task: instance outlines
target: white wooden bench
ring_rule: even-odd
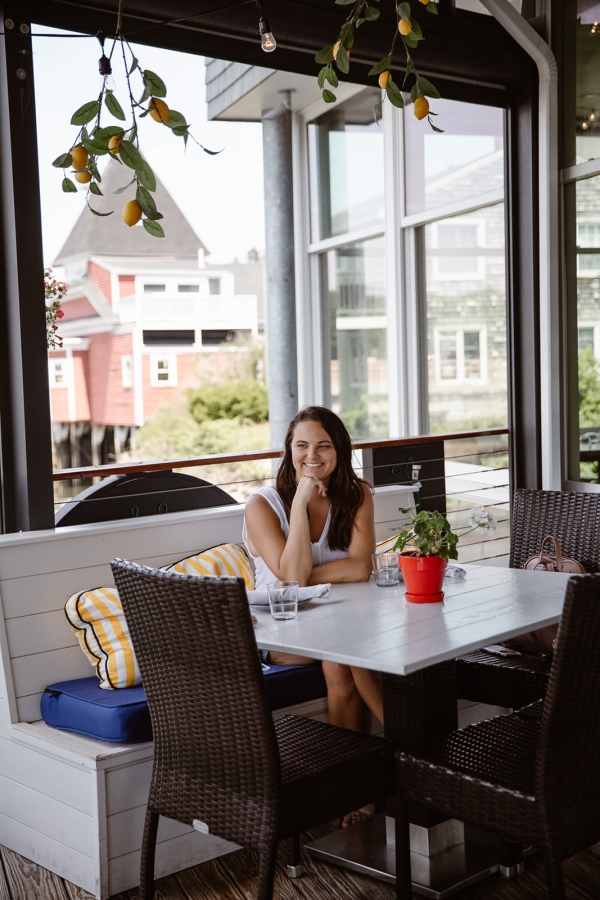
[[[243,506],[228,506],[151,517],[0,536],[0,843],[84,889],[101,900],[139,884],[140,847],[152,762],[152,743],[118,745],[50,728],[40,718],[39,701],[46,684],[89,676],[93,673],[66,621],[63,605],[73,592],[113,584],[109,561],[118,556],[159,567],[225,541],[241,542]],[[161,817],[156,860],[156,876],[161,877],[235,849],[234,845],[210,835],[203,835]],[[385,488],[375,493],[378,538],[387,537],[399,506],[411,505],[412,493]],[[326,719],[326,701],[318,700],[292,707],[295,713]]]

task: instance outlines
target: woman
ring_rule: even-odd
[[[331,583],[368,581],[371,571],[371,554],[375,552],[374,509],[370,486],[355,474],[351,464],[352,450],[350,437],[341,419],[327,408],[313,406],[302,409],[291,421],[285,437],[283,458],[277,474],[275,487],[263,486],[247,500],[243,533],[244,541],[255,565],[257,590],[275,579],[296,580],[301,586]],[[371,712],[383,723],[383,708],[381,675],[367,670],[324,661],[322,665],[328,689],[329,720],[334,724],[363,732],[370,732]],[[302,664],[315,662],[311,659],[271,651],[267,658],[275,664]],[[344,818],[344,826],[360,819],[360,814],[355,812]]]

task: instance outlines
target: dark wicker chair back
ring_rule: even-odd
[[[559,540],[564,555],[579,560],[590,573],[600,572],[600,494],[518,489],[513,494],[509,567],[520,568],[530,557],[539,554],[544,537],[551,535]],[[499,658],[479,649],[456,659],[456,670],[459,696],[465,699],[493,704],[504,707],[519,708],[543,696],[547,688],[551,659],[532,654],[525,654],[520,658]]]
[[[533,845],[544,853],[549,894],[551,900],[565,900],[561,862],[576,852],[600,840],[600,598],[600,575],[577,575],[569,580],[546,697],[512,714],[492,718],[450,733],[444,741],[397,754],[399,799],[397,813],[402,829],[407,827],[407,803],[422,803],[441,813],[495,830],[509,839],[502,852],[507,853],[502,865],[511,868],[522,859],[520,844]],[[409,856],[405,842],[398,875],[400,897],[411,898]]]
[[[509,567],[521,568],[528,558],[539,553],[545,536],[552,535],[560,542],[563,555],[576,559],[591,573],[600,572],[600,494],[563,491],[548,491],[524,489],[517,489],[513,494]]]
[[[280,715],[274,723],[267,698],[243,579],[188,576],[152,569],[122,560],[113,560],[111,565],[130,632],[150,710],[155,742],[154,761],[141,853],[140,900],[153,898],[155,846],[159,816],[163,815],[259,851],[257,900],[271,900],[279,840],[289,839],[288,874],[301,874],[299,833],[376,800],[382,800],[392,793],[394,748],[391,742],[299,716]]]
[[[276,738],[255,641],[244,583],[241,578],[198,578],[159,571],[132,564],[113,564],[114,576],[130,632],[150,710],[154,737],[154,767],[148,803],[166,816],[190,822],[197,818],[199,809],[207,810],[206,823],[210,831],[244,843],[250,830],[260,834],[266,824],[264,818],[278,813],[272,799],[277,796],[280,777]]]
[[[563,859],[600,838],[600,683],[600,575],[573,577],[569,580],[544,704],[536,767],[535,795],[543,799],[551,844],[556,857]]]

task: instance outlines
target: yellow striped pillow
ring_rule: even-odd
[[[65,610],[69,625],[77,637],[84,654],[95,668],[102,688],[107,689],[127,688],[141,683],[139,670],[131,642],[128,628],[116,588],[98,588],[73,594],[66,603]]]
[[[394,549],[394,545],[397,540],[397,535],[394,536],[376,543],[376,553],[379,554],[388,552],[392,552]]]
[[[165,568],[165,570],[176,572],[181,574],[240,577],[244,579],[247,589],[254,590],[254,578],[248,557],[241,547],[232,543],[225,543],[186,558]]]

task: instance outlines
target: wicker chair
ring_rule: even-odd
[[[530,844],[541,850],[545,857],[549,897],[553,900],[565,900],[561,861],[600,839],[600,619],[600,575],[583,575],[572,577],[569,582],[545,699],[509,715],[500,716],[452,732],[444,741],[397,754],[398,830],[407,829],[406,803],[418,802],[438,811],[499,832],[510,841]],[[409,846],[406,840],[402,852],[398,852],[398,887],[400,898],[411,898]]]
[[[511,538],[509,567],[520,568],[528,558],[539,552],[544,538],[550,534],[559,540],[564,554],[581,562],[589,573],[600,572],[600,494],[517,489],[513,495]],[[521,657],[501,658],[480,650],[458,657],[456,661],[458,697],[516,709],[543,697],[547,687],[551,658],[524,652]]]
[[[154,731],[154,762],[143,837],[140,888],[140,900],[150,900],[154,894],[154,861],[158,821],[160,814],[260,852],[257,898],[264,900],[272,897],[278,841],[290,838],[288,875],[301,874],[299,832],[393,793],[394,746],[391,742],[301,717],[284,715],[274,722],[266,694],[245,588],[242,578],[195,577],[163,572],[118,559],[111,563],[146,693]]]

